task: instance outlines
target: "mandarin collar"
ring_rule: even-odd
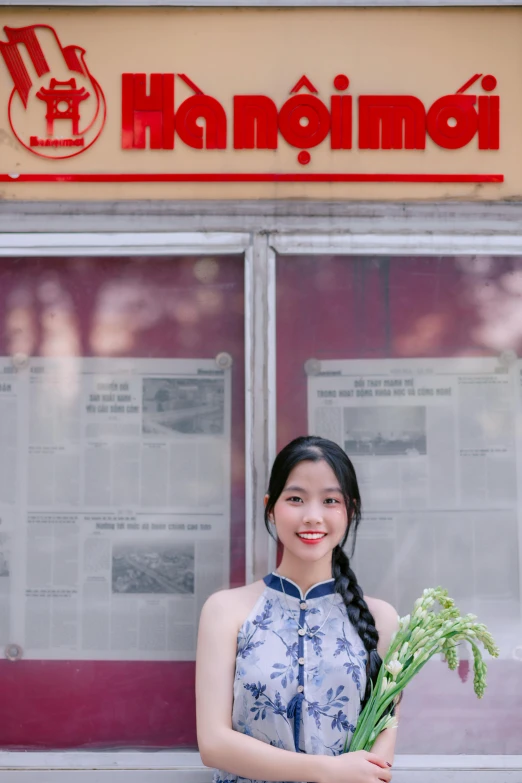
[[[298,585],[290,579],[273,572],[265,576],[263,580],[267,586],[290,597],[296,598],[301,600],[318,598],[335,593],[335,579],[331,578],[325,581],[317,583],[308,589],[304,595]]]

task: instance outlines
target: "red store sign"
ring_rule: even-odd
[[[331,95],[320,96],[310,75],[303,75],[289,91],[289,96],[279,107],[270,96],[259,94],[233,95],[231,112],[214,96],[207,94],[186,73],[124,73],[121,77],[121,105],[107,108],[121,116],[121,148],[125,150],[176,150],[180,144],[195,150],[276,150],[283,144],[295,149],[297,162],[304,167],[311,163],[313,149],[326,144],[332,150],[425,150],[429,140],[441,149],[458,150],[474,143],[479,151],[500,149],[500,98],[495,92],[498,82],[493,74],[474,74],[452,94],[443,95],[428,106],[414,95],[354,95],[348,75],[333,75]],[[87,151],[97,141],[105,126],[107,109],[103,89],[89,70],[86,50],[74,44],[63,46],[55,29],[46,25],[4,27],[5,41],[0,41],[0,51],[13,85],[7,108],[10,127],[18,142],[35,155],[55,160],[77,156]],[[60,175],[60,179],[87,181],[333,181],[501,182],[502,174],[368,174],[318,173],[302,170],[296,173],[97,174]],[[188,86],[193,95],[176,103],[176,84]],[[53,175],[21,175],[20,181],[53,179]],[[52,38],[47,34],[43,45],[42,31],[51,31]],[[13,180],[11,175],[3,174],[0,179]]]

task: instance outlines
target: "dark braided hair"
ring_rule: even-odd
[[[363,707],[371,693],[371,681],[375,686],[382,660],[377,650],[379,638],[374,619],[363,596],[363,592],[357,581],[354,571],[350,568],[350,561],[340,544],[333,549],[332,564],[332,575],[335,579],[335,589],[342,597],[346,607],[348,616],[352,624],[357,631],[368,653],[366,690],[362,702]]]
[[[302,461],[317,462],[323,460],[330,466],[338,481],[345,501],[349,521],[343,540],[333,549],[332,562],[332,575],[335,580],[335,589],[341,596],[346,607],[348,616],[362,641],[368,654],[366,690],[362,702],[362,708],[371,694],[371,682],[375,685],[382,661],[377,650],[377,646],[379,638],[374,619],[364,599],[362,590],[350,565],[349,559],[343,550],[349,534],[353,532],[352,555],[354,550],[357,530],[361,519],[361,500],[356,476],[353,464],[341,447],[332,441],[315,436],[302,436],[293,440],[280,451],[273,464],[268,487],[268,501],[265,507],[265,524],[268,531],[272,536],[269,518],[292,470]]]

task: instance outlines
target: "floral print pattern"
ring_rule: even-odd
[[[234,729],[271,745],[289,750],[317,754],[338,755],[342,750],[346,734],[354,732],[366,683],[366,649],[349,620],[341,596],[334,591],[334,579],[314,586],[303,597],[294,582],[271,574],[265,580],[266,587],[238,633],[232,721]],[[212,783],[262,783],[216,769]],[[298,635],[299,626],[313,634]]]

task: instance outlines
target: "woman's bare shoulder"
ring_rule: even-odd
[[[216,614],[223,618],[229,618],[230,622],[239,629],[246,619],[262,594],[265,588],[265,584],[262,579],[247,585],[234,588],[220,590],[212,594],[205,603],[202,611],[202,615],[211,616]]]
[[[395,608],[389,603],[381,599],[364,595],[364,599],[372,613],[376,612],[380,615],[385,615],[391,616],[392,614],[397,618],[397,612]]]
[[[392,632],[398,627],[398,614],[396,609],[390,604],[382,599],[364,596],[366,603],[376,622],[376,626],[378,630],[386,630],[390,628],[393,629]]]

